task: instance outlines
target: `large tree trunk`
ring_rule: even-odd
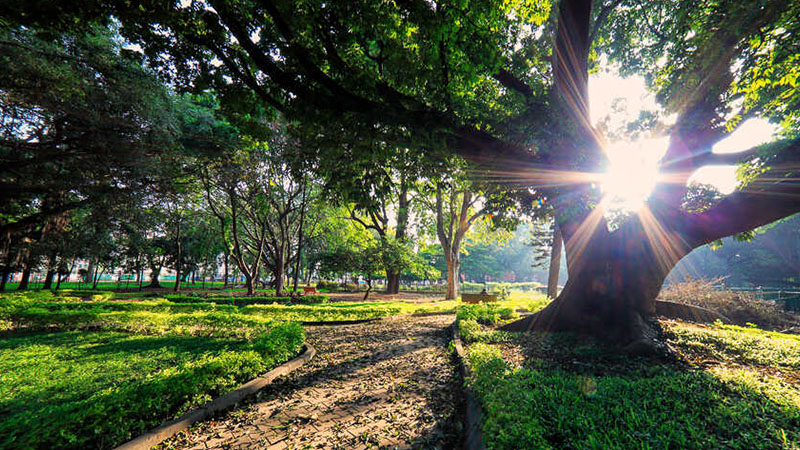
[[[550,261],[548,277],[547,296],[552,299],[556,298],[558,294],[558,284],[561,260],[562,246],[562,238],[560,230],[557,224],[555,224],[551,249]]]
[[[563,331],[589,335],[621,346],[633,352],[652,350],[657,346],[657,325],[652,319],[655,312],[655,302],[665,278],[678,261],[690,251],[690,247],[677,244],[683,241],[676,236],[660,234],[639,220],[630,220],[612,234],[603,230],[594,233],[579,245],[568,243],[567,248],[568,261],[573,260],[570,264],[570,275],[564,288],[555,300],[538,313],[507,325],[504,329],[511,331]]]
[[[445,300],[452,300],[457,298],[459,294],[459,279],[460,259],[452,256],[454,255],[449,255],[446,257],[447,271],[447,286]]]

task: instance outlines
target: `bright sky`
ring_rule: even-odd
[[[606,116],[611,115],[611,127],[634,120],[642,110],[659,110],[654,95],[648,92],[643,77],[621,78],[615,74],[601,72],[590,77],[589,84],[590,108],[591,120],[595,123]],[[713,151],[717,153],[727,153],[745,150],[757,145],[771,141],[778,127],[762,119],[749,119],[728,137],[714,146]],[[695,182],[713,185],[724,194],[732,192],[736,185],[736,166],[717,166],[700,169],[691,177],[690,182]],[[608,152],[618,153],[610,160],[632,158],[636,153],[649,151],[653,153],[635,157],[643,161],[657,161],[666,149],[667,139],[658,139],[654,142],[659,145],[644,145],[640,143],[628,146],[618,144],[612,145]],[[617,107],[616,113],[613,107],[616,101]]]

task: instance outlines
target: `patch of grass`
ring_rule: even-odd
[[[664,321],[663,325],[669,336],[669,342],[691,361],[721,362],[777,369],[783,369],[800,371],[800,335],[795,335],[766,331],[755,328],[721,324],[707,325],[687,324],[675,321]]]
[[[460,304],[457,310],[457,320],[471,320],[489,325],[495,325],[503,321],[511,320],[519,316],[512,307],[504,305],[498,302],[490,302],[492,303],[469,304]]]
[[[761,449],[800,448],[800,380],[795,377],[800,350],[797,336],[731,326],[704,327],[672,322],[665,324],[670,345],[690,356],[687,361],[668,358],[628,358],[601,346],[562,335],[526,335],[517,349],[525,358],[522,364],[504,355],[515,353],[500,350],[511,344],[491,345],[478,343],[468,346],[468,360],[474,372],[471,382],[484,409],[483,432],[489,448],[503,449],[530,448],[722,448]]]
[[[200,303],[178,303],[161,299],[154,299],[146,301],[84,301],[76,297],[62,297],[33,292],[11,296],[0,294],[0,326],[7,328],[23,326],[32,329],[46,329],[52,327],[64,329],[78,329],[97,328],[152,333],[162,333],[175,329],[200,335],[216,335],[238,333],[259,327],[272,321],[336,321],[369,319],[403,314],[420,313],[453,312],[456,306],[455,301],[424,304],[397,302],[384,302],[352,304],[285,305],[280,304],[236,306],[204,301]]]
[[[289,359],[298,353],[304,340],[303,330],[298,324],[272,324],[249,341],[176,335],[150,336],[111,332],[79,332],[73,331],[12,337],[0,340],[0,448],[109,448],[211,399]]]
[[[187,296],[173,294],[163,296],[167,299],[173,302],[184,303],[201,303],[205,302],[236,305],[237,306],[243,306],[257,304],[270,304],[275,303],[290,304],[323,304],[328,302],[329,297],[324,295],[312,295],[293,297],[255,296],[251,297],[239,296],[211,296],[207,297]]]

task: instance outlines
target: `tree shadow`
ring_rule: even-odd
[[[479,370],[475,382],[485,413],[484,435],[495,448],[535,447],[545,445],[568,448],[787,448],[800,443],[800,385],[789,382],[773,367],[766,365],[748,366],[733,352],[718,361],[687,360],[681,352],[699,344],[670,342],[671,351],[656,355],[633,357],[619,353],[617,349],[592,340],[561,333],[526,333],[518,337],[523,360],[521,368],[501,373]]]

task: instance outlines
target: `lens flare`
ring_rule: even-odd
[[[631,143],[619,143],[606,147],[608,162],[605,172],[600,176],[600,186],[604,196],[604,203],[608,209],[626,212],[637,212],[643,208],[660,178],[658,162],[665,152],[669,141],[665,138],[657,139],[642,140]]]

